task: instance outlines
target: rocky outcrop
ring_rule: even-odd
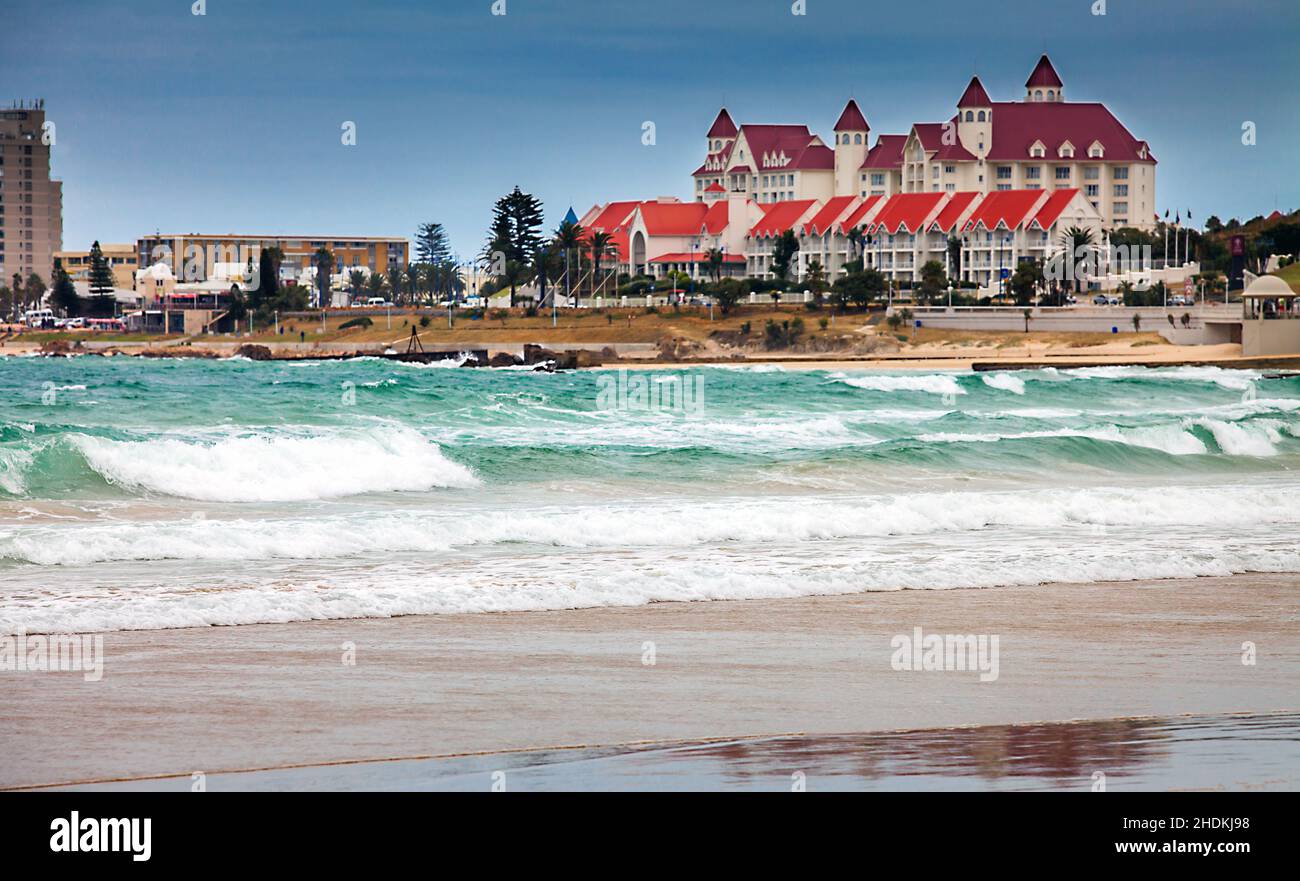
[[[268,347],[255,344],[243,344],[236,351],[232,357],[243,357],[255,361],[268,361],[272,360],[272,352]]]

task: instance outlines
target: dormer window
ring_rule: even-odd
[[[861,134],[854,135],[854,142],[856,145],[860,145],[863,143]]]
[[[1058,149],[1058,154],[1059,158],[1074,158],[1075,154],[1075,149],[1072,143],[1068,141],[1063,142]]]
[[[1089,149],[1089,157],[1099,159],[1104,157],[1104,148],[1098,141],[1094,141]]]
[[[1037,141],[1030,147],[1030,156],[1034,158],[1043,158],[1045,155],[1045,146],[1041,141]]]
[[[1047,92],[1047,101],[1055,101],[1055,94],[1054,90],[1050,89]]]

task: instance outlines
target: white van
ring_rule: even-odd
[[[390,305],[383,297],[371,297],[366,302],[366,308],[385,307]]]
[[[53,312],[48,309],[38,309],[36,310],[29,310],[24,313],[23,320],[23,324],[29,328],[38,328],[53,327],[56,318]]]

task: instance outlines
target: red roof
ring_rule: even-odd
[[[1014,229],[1029,221],[1029,216],[1047,193],[1042,190],[1010,190],[988,193],[963,227],[963,232],[971,230],[982,224],[987,230],[994,230],[1000,225],[1004,225],[1009,229]]]
[[[790,200],[763,204],[765,215],[749,232],[749,237],[764,237],[780,235],[793,227],[816,202],[816,200]]]
[[[834,151],[819,142],[805,125],[744,125],[741,130],[760,172],[791,170],[834,169]],[[769,157],[780,157],[783,153],[787,159],[787,163],[781,166],[768,164]]]
[[[956,125],[958,120],[955,116],[949,123],[916,123],[913,127],[925,152],[934,152],[934,160],[973,161],[977,158],[964,148],[957,137]],[[951,130],[948,139],[953,143],[945,143],[945,129]]]
[[[960,108],[969,107],[989,107],[993,103],[978,77],[974,76],[956,106]]]
[[[724,193],[726,192],[726,188],[716,182],[714,182],[705,188],[704,192],[719,192]]]
[[[811,220],[804,224],[802,230],[804,234],[821,235],[828,231],[839,217],[846,211],[856,198],[852,196],[838,196],[828,200],[821,210],[816,213]]]
[[[1039,210],[1031,222],[1036,223],[1044,230],[1050,229],[1070,203],[1080,191],[1072,188],[1053,191],[1047,201]]]
[[[724,107],[719,113],[707,134],[707,138],[734,138],[737,134],[737,128],[727,110]]]
[[[582,224],[585,230],[605,232],[611,235],[611,246],[617,253],[620,260],[625,260],[629,252],[629,237],[627,226],[634,211],[641,203],[637,201],[624,201],[620,202],[612,202],[603,207],[596,206],[583,217],[587,222]]]
[[[869,131],[869,126],[865,118],[855,100],[850,99],[834,127],[833,131]]]
[[[973,202],[980,194],[976,192],[956,192],[940,212],[938,216],[930,225],[930,230],[950,233]]]
[[[650,263],[692,263],[703,264],[707,262],[706,252],[702,251],[693,252],[677,252],[669,253],[650,259]],[[743,255],[729,254],[723,254],[723,263],[744,263],[746,259]]]
[[[694,236],[699,234],[710,207],[700,202],[663,202],[651,201],[641,203],[640,212],[648,234],[652,236]]]
[[[907,135],[881,135],[878,139],[876,145],[868,152],[861,168],[866,169],[901,169],[903,156],[903,149],[907,139]]]
[[[1146,160],[1139,158],[1139,151],[1145,142],[1138,140],[1101,103],[1033,102],[1000,102],[993,105],[992,141],[987,158],[991,161],[1027,159],[1032,144],[1041,140],[1046,148],[1048,161],[1057,159],[1059,146],[1069,139],[1074,147],[1078,158],[1085,159],[1094,140],[1100,142],[1105,152],[1104,161],[1113,162],[1155,161],[1148,151]]]
[[[873,195],[868,197],[846,217],[839,224],[839,229],[843,234],[858,226],[862,218],[866,216],[877,204],[884,201],[884,196]]]
[[[1047,88],[1061,88],[1063,84],[1047,55],[1043,54],[1026,83],[1026,88],[1042,87]]]
[[[729,202],[725,200],[718,200],[711,205],[704,219],[703,224],[705,231],[711,235],[717,235],[725,229],[729,221]]]
[[[704,164],[694,172],[694,176],[723,173],[735,142],[729,140],[720,151],[709,153]]]
[[[873,232],[881,228],[892,234],[904,229],[911,233],[918,232],[943,199],[946,194],[937,192],[929,193],[908,193],[891,196],[869,227],[869,231]]]
[[[1278,219],[1285,217],[1280,211],[1275,209],[1266,219],[1270,221]]]

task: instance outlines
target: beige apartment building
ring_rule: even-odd
[[[279,247],[284,255],[279,272],[283,280],[298,279],[314,267],[314,254],[323,246],[334,255],[333,274],[359,269],[388,274],[394,266],[404,268],[409,264],[409,241],[399,237],[373,237],[275,236],[224,234],[157,234],[137,239],[136,251],[139,268],[145,268],[161,262],[166,263],[180,283],[215,281],[242,282],[248,262],[257,263],[264,248]]]
[[[62,183],[50,178],[51,148],[55,141],[53,128],[47,125],[43,99],[17,101],[0,110],[0,281],[9,285],[14,274],[20,274],[24,280],[33,272],[50,284],[54,254],[62,249]]]
[[[1079,190],[1109,230],[1128,226],[1150,231],[1156,223],[1156,162],[1147,142],[1134,136],[1103,103],[1066,101],[1066,87],[1048,57],[1042,56],[1026,81],[1022,100],[994,101],[976,76],[955,103],[956,114],[946,121],[914,123],[907,134],[879,134],[872,146],[870,125],[856,101],[850,100],[836,123],[831,147],[803,125],[737,125],[723,108],[707,134],[707,159],[693,174],[695,200],[710,203],[738,196],[763,204],[788,201],[828,201],[837,197],[887,197],[902,193],[987,193],[1029,190]]]
[[[138,265],[137,251],[135,244],[101,244],[101,251],[113,274],[115,287],[125,290],[133,289]],[[82,251],[55,251],[54,258],[74,282],[81,281],[89,281],[91,263],[89,250]]]

